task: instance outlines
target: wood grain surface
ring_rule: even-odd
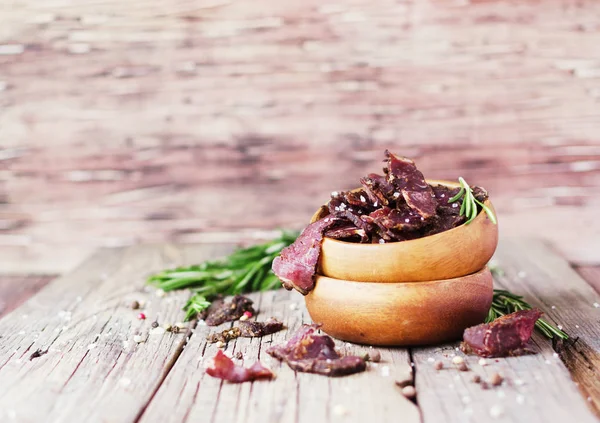
[[[154,295],[154,290],[144,290],[144,277],[151,271],[189,261],[187,254],[194,253],[194,260],[202,260],[223,250],[218,246],[182,250],[170,246],[160,247],[140,247],[133,249],[104,249],[68,275],[55,280],[17,309],[0,320],[0,414],[0,421],[33,422],[46,421],[133,422],[150,400],[184,345],[187,334],[147,335],[152,321],[174,324],[183,319],[182,307],[190,294],[183,291],[161,298]],[[132,310],[131,305],[134,300],[146,303],[142,310]],[[148,317],[144,320],[136,318],[140,311]],[[144,343],[138,344],[135,337],[138,333]]]
[[[586,406],[599,417],[600,383],[600,348],[598,326],[600,296],[571,269],[565,261],[539,241],[519,239],[501,243],[494,259],[504,274],[495,277],[495,286],[525,296],[527,301],[545,312],[544,318],[560,326],[576,340],[573,347],[557,348],[549,341],[535,332],[532,347],[537,354],[516,358],[487,359],[485,366],[479,365],[479,356],[465,356],[457,350],[458,344],[414,350],[413,355],[417,365],[416,384],[419,402],[425,422],[463,422],[492,421],[511,422],[584,421],[594,422],[598,420],[586,410]],[[479,385],[472,382],[473,375],[478,373],[485,382],[496,371],[506,379],[501,387],[485,390]],[[456,355],[463,357],[469,368],[470,372],[458,372],[450,360]],[[443,360],[450,371],[434,371],[433,361]]]
[[[24,304],[0,320],[0,420],[22,422],[80,420],[142,423],[199,421],[206,422],[352,422],[401,420],[408,423],[473,422],[489,421],[562,423],[568,419],[583,423],[596,421],[591,411],[597,412],[600,395],[598,388],[598,308],[594,305],[600,298],[564,261],[541,243],[522,239],[502,242],[494,259],[505,273],[496,279],[497,285],[525,295],[528,301],[546,311],[548,319],[562,326],[573,337],[579,337],[574,349],[562,349],[556,355],[549,340],[534,336],[535,355],[492,360],[482,367],[475,356],[465,357],[471,371],[461,373],[451,363],[457,344],[407,349],[380,349],[382,362],[370,363],[365,374],[333,379],[294,372],[264,353],[265,347],[284,341],[304,322],[310,322],[301,294],[281,290],[252,295],[259,312],[255,318],[261,320],[273,316],[282,319],[289,329],[262,339],[238,339],[225,346],[227,354],[242,353],[241,364],[250,365],[258,358],[278,374],[274,381],[238,385],[225,383],[207,376],[203,370],[218,348],[204,339],[211,330],[219,330],[231,324],[213,329],[190,325],[185,334],[146,334],[152,321],[173,323],[184,316],[180,308],[188,293],[183,292],[162,297],[144,289],[144,278],[149,272],[178,264],[191,264],[229,252],[231,245],[148,246],[103,250],[70,274],[54,280]],[[485,391],[470,381],[475,373],[486,379],[497,371],[506,378],[502,386]],[[416,404],[403,397],[397,384],[415,383],[417,394]],[[146,321],[139,321],[130,306],[132,300],[145,300]],[[347,353],[371,351],[369,347],[336,341],[339,349]],[[139,331],[147,342],[137,345],[131,338]],[[445,368],[437,372],[433,366],[436,360],[444,360]],[[29,358],[37,350],[49,352],[37,358]]]
[[[16,308],[41,289],[55,277],[50,275],[40,276],[35,275],[15,276],[6,276],[0,275],[0,317],[1,317]]]
[[[0,5],[0,255],[0,271],[20,272],[26,262],[38,273],[55,273],[71,269],[96,248],[158,241],[213,242],[256,239],[275,227],[302,227],[330,191],[355,186],[358,177],[377,168],[384,147],[415,158],[428,177],[449,179],[461,176],[490,190],[505,235],[531,234],[548,240],[573,262],[600,264],[597,210],[600,203],[600,3],[593,0],[546,0],[542,2],[349,0],[341,3],[209,0],[72,2],[23,0]]]

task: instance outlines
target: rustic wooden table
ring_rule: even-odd
[[[189,293],[177,292],[161,296],[143,283],[150,272],[178,264],[191,264],[226,253],[232,247],[224,245],[181,246],[161,245],[101,250],[71,273],[50,281],[46,278],[0,278],[0,313],[6,313],[0,320],[0,422],[19,422],[245,422],[459,422],[596,422],[600,403],[600,306],[600,296],[567,262],[539,241],[516,239],[502,242],[494,258],[504,271],[495,284],[525,295],[530,302],[546,311],[548,317],[578,339],[574,347],[556,353],[549,341],[535,334],[533,341],[534,355],[488,361],[488,366],[480,365],[476,356],[464,356],[470,370],[462,373],[451,364],[452,356],[463,355],[454,344],[417,348],[381,348],[381,363],[370,363],[365,373],[339,378],[297,373],[263,353],[263,347],[286,340],[302,323],[311,322],[299,293],[281,290],[252,295],[258,308],[258,319],[274,316],[284,320],[289,329],[262,339],[237,339],[225,347],[226,353],[242,352],[245,365],[259,359],[277,373],[276,380],[241,384],[224,383],[205,374],[204,367],[218,349],[204,339],[212,329],[192,322],[183,333],[148,334],[152,322],[174,323],[184,318],[181,309]],[[497,371],[506,378],[502,386],[487,390],[470,381],[475,374],[485,378]],[[395,382],[413,382],[418,393],[415,403],[403,397]],[[138,320],[130,305],[134,300],[145,301],[146,320]],[[596,288],[600,282],[599,269],[589,268],[580,271]],[[342,352],[363,352],[370,347],[336,342]],[[447,364],[443,370],[437,372],[432,364],[439,359]],[[138,344],[132,339],[139,333],[146,341]],[[35,351],[48,352],[38,357],[31,356]]]

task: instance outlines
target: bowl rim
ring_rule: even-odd
[[[447,236],[460,229],[464,228],[465,224],[462,224],[454,228],[435,234],[409,240],[383,243],[382,244],[376,243],[359,243],[343,241],[328,237],[323,236],[323,241],[327,240],[328,243],[333,243],[350,246],[359,246],[369,248],[369,247],[373,248],[377,247],[382,248],[386,248],[386,246],[392,246],[400,244],[405,245],[412,242],[417,242],[425,239],[432,240],[438,237]],[[436,184],[439,185],[443,185],[454,188],[460,187],[460,183],[452,181],[433,179],[426,179],[426,182],[430,185]],[[487,217],[487,215],[481,210],[476,217],[470,224],[472,224],[482,219],[482,215]],[[487,207],[491,207],[495,211],[488,195],[488,199],[484,203]],[[356,188],[350,191],[357,190],[361,188]],[[313,219],[311,217],[311,223],[313,223]],[[312,216],[314,217],[318,211]],[[325,205],[329,203],[328,201]]]
[[[465,275],[452,278],[439,279],[426,281],[389,282],[384,283],[380,282],[356,281],[335,278],[316,273],[315,287],[321,277],[345,283],[368,284],[380,286],[395,285],[414,285],[416,286],[431,285],[456,281],[461,279],[478,277],[489,273],[492,278],[493,276],[487,264],[480,269],[472,273]]]

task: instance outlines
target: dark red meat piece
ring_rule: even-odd
[[[434,197],[432,188],[426,182],[422,174],[416,167],[415,163],[410,159],[403,157],[399,157],[386,150],[387,162],[387,174],[389,182],[400,192],[408,205],[426,219],[435,216],[437,204]]]
[[[323,234],[327,229],[335,224],[339,219],[332,216],[328,216],[307,226],[293,244],[283,249],[280,256],[275,258],[272,265],[272,270],[282,282],[283,286],[290,291],[293,288],[305,295],[314,287],[316,270],[321,250],[321,243],[323,238]]]
[[[253,321],[240,321],[238,325],[240,332],[240,337],[260,337],[275,333],[283,329],[284,327],[283,323],[275,318],[271,317],[267,321],[263,322]]]
[[[267,349],[267,353],[278,359],[286,362],[293,370],[303,372],[316,373],[329,376],[341,376],[360,372],[366,370],[366,363],[361,357],[353,356],[340,356],[335,349],[335,345],[333,339],[326,335],[316,335],[315,332],[318,327],[317,325],[305,325],[284,345],[271,347]]]
[[[368,242],[369,239],[367,235],[365,230],[357,228],[353,223],[347,222],[349,223],[344,223],[340,226],[333,228],[329,229],[325,232],[325,236],[330,238],[344,240],[355,239],[361,242]]]
[[[201,314],[200,318],[205,320],[206,324],[209,326],[216,326],[225,322],[237,320],[247,311],[255,315],[255,311],[252,306],[253,301],[246,297],[241,295],[235,295],[230,302],[225,302],[222,297],[218,297],[212,302],[210,307]]]
[[[536,309],[530,310],[523,310],[503,316],[490,323],[478,325],[465,330],[463,336],[463,342],[462,347],[465,352],[473,352],[478,355],[484,357],[502,357],[507,356],[520,355],[527,352],[527,344],[533,332],[535,323],[541,317],[542,312]]]
[[[387,205],[401,194],[394,196],[395,187],[388,181],[386,177],[372,173],[360,179],[360,181],[364,188],[364,190],[374,207],[379,207]]]
[[[245,368],[241,366],[235,365],[233,361],[220,350],[218,350],[213,362],[213,366],[206,369],[207,374],[213,377],[219,378],[230,382],[237,383],[252,381],[259,379],[271,379],[275,376],[269,369],[265,367],[258,361],[249,368]]]

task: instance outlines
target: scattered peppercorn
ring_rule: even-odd
[[[465,365],[467,364],[463,362],[458,365],[458,370],[461,371],[468,371],[469,369],[467,365]]]
[[[444,363],[442,361],[439,361],[435,362],[434,366],[435,370],[442,370],[444,367]]]
[[[152,322],[151,327],[153,328],[157,328],[159,325],[157,321],[153,321],[155,322]]]
[[[136,300],[131,303],[131,308],[135,310],[136,310],[140,308],[140,303]]]
[[[381,361],[381,354],[378,350],[372,349],[374,350],[370,350],[367,355],[369,361],[377,363]]]
[[[489,388],[489,384],[487,382],[483,381],[481,381],[480,385],[482,390],[488,390]]]
[[[481,376],[476,374],[476,375],[473,376],[472,381],[472,382],[477,383],[481,383]]]
[[[492,374],[489,380],[489,383],[494,386],[498,386],[502,384],[503,380],[503,377],[498,373],[493,373],[495,374]]]
[[[48,350],[45,350],[37,349],[35,352],[30,355],[29,359],[30,361],[34,359],[34,358],[38,358],[48,353]]]
[[[243,359],[243,355],[241,351],[238,351],[235,356],[237,360],[238,359],[240,360]]]
[[[410,399],[412,399],[416,397],[416,390],[413,385],[408,385],[404,387],[403,387],[401,391],[402,395],[407,398]]]
[[[144,320],[146,319],[146,315],[143,313],[139,313],[137,317],[140,320]]]

